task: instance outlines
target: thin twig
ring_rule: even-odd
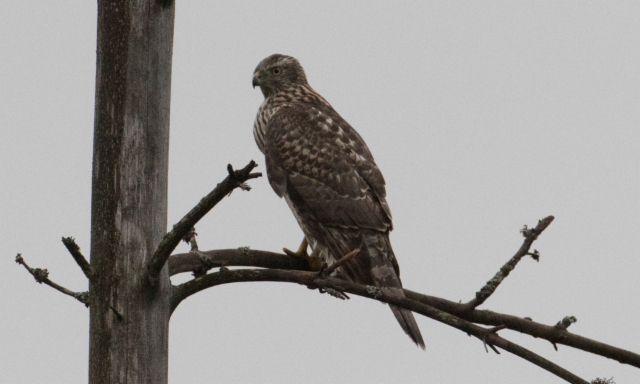
[[[553,215],[538,221],[538,225],[534,228],[530,229],[525,225],[521,232],[525,238],[524,242],[520,248],[512,258],[508,262],[504,264],[491,280],[490,280],[476,293],[476,297],[465,304],[469,311],[474,309],[482,304],[494,293],[497,288],[516,266],[521,259],[526,255],[531,255],[537,262],[540,256],[538,252],[530,253],[529,251],[533,243],[538,237],[551,223],[554,219]]]
[[[120,321],[122,321],[124,318],[122,314],[118,311],[111,305],[109,303],[109,307],[115,315],[117,320]]]
[[[29,267],[23,258],[21,254],[17,254],[15,261],[20,264],[35,278],[36,282],[41,284],[43,283],[57,290],[62,293],[72,297],[84,304],[87,307],[89,307],[89,292],[75,292],[70,290],[55,283],[48,278],[49,273],[47,269],[33,268]]]
[[[612,359],[624,364],[628,364],[640,369],[640,355],[636,353],[616,347],[569,332],[562,331],[552,326],[532,321],[530,318],[521,317],[485,310],[470,310],[463,304],[433,296],[421,294],[404,288],[405,296],[471,322],[491,326],[497,326],[504,325],[508,329],[519,332],[554,343],[560,344]],[[304,260],[277,253],[249,249],[244,247],[240,249],[211,250],[203,252],[213,267],[254,267],[306,271],[310,271],[309,267]],[[202,268],[202,263],[197,256],[190,253],[172,255],[169,261],[170,275],[187,272],[192,272]]]
[[[501,353],[491,344],[489,344],[489,346],[495,353],[499,355]]]
[[[228,164],[228,176],[220,183],[174,226],[172,230],[165,235],[151,259],[147,267],[149,281],[153,284],[155,284],[162,269],[170,255],[182,239],[195,225],[204,216],[219,202],[236,188],[240,188],[244,190],[250,189],[245,183],[245,181],[263,176],[261,173],[250,173],[257,165],[253,160],[246,166],[242,170],[234,171],[232,166]]]
[[[330,288],[341,292],[345,292],[377,300],[416,312],[472,335],[489,345],[497,346],[541,367],[546,370],[571,383],[587,384],[587,382],[563,368],[522,347],[503,338],[491,330],[483,328],[433,307],[408,298],[390,294],[383,289],[373,292],[366,286],[331,277],[324,277],[314,272],[268,269],[241,269],[212,273],[174,287],[171,302],[172,310],[174,310],[180,302],[190,295],[210,287],[228,283],[240,282],[259,281],[289,282],[326,289]]]
[[[74,237],[63,237],[62,240],[63,243],[78,265],[82,270],[85,276],[90,279],[94,276],[95,272],[88,261],[82,254],[79,247],[75,241]]]
[[[358,248],[348,253],[340,259],[329,266],[320,272],[325,276],[330,276],[332,272],[360,253],[360,249]]]
[[[487,329],[490,332],[495,334],[499,331],[505,328],[504,324],[499,326],[497,326]],[[489,346],[496,354],[500,354],[500,352],[491,344],[489,344]],[[485,349],[487,352],[488,353],[486,340],[483,340],[484,345]]]

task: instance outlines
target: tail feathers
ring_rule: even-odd
[[[365,236],[364,241],[371,265],[371,275],[374,285],[385,289],[391,294],[396,296],[403,297],[404,293],[402,289],[402,284],[399,277],[399,269],[389,240],[388,233],[381,233],[377,232],[372,235]],[[424,350],[425,345],[421,334],[412,312],[396,306],[390,305],[392,311],[398,322],[407,335],[411,338],[413,342]]]
[[[416,345],[425,350],[425,345],[420,331],[412,312],[406,309],[401,308],[393,305],[389,305],[392,311],[398,322],[404,331],[412,340]]]

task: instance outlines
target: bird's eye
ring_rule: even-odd
[[[282,73],[282,69],[280,67],[276,67],[274,68],[273,68],[271,72],[272,72],[273,75],[280,75]]]

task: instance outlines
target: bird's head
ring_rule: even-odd
[[[253,87],[259,86],[265,98],[279,91],[304,85],[308,85],[305,73],[298,60],[293,57],[279,54],[273,54],[260,62],[254,71],[253,80]]]

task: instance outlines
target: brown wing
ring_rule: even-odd
[[[389,241],[388,233],[392,228],[391,214],[385,198],[385,184],[384,179],[365,143],[355,130],[329,106],[321,103],[284,105],[270,118],[267,128],[265,154],[270,184],[279,196],[287,195],[298,221],[320,243],[325,245],[335,260],[356,248],[361,248],[361,253],[340,267],[348,279],[365,284],[388,288],[393,294],[404,296],[399,275],[399,267]],[[391,305],[392,312],[403,329],[415,343],[424,349],[424,342],[412,312]]]
[[[291,187],[319,222],[325,226],[358,229],[370,229],[385,232],[392,228],[391,214],[385,198],[386,193],[384,179],[365,143],[355,130],[329,106],[321,105],[295,104],[281,107],[271,118],[267,127],[267,136],[265,152],[269,180],[273,188],[280,197]]]

